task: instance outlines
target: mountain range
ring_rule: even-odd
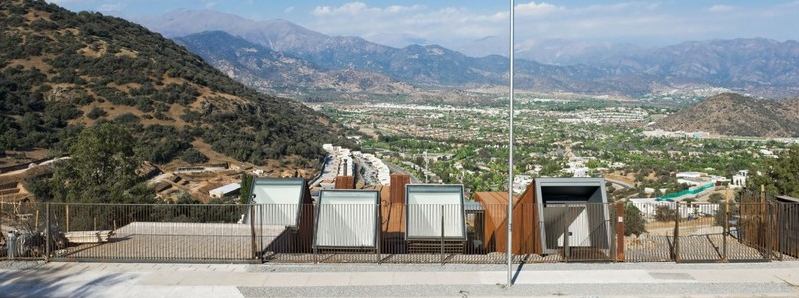
[[[561,65],[545,64],[529,60],[516,60],[516,88],[545,92],[569,92],[589,94],[608,94],[634,97],[652,93],[671,91],[688,91],[705,88],[718,87],[762,97],[779,98],[793,96],[799,93],[799,41],[780,42],[758,38],[747,39],[695,41],[665,47],[643,48],[628,45],[550,41],[539,46],[520,49],[518,57],[540,57],[542,61]],[[422,88],[469,88],[506,85],[507,80],[508,58],[496,55],[473,57],[436,45],[412,45],[396,48],[370,42],[360,37],[329,36],[283,20],[255,21],[228,14],[205,10],[176,10],[161,16],[131,19],[169,37],[182,37],[183,43],[214,65],[227,65],[227,73],[242,77],[254,75],[251,70],[234,66],[248,63],[231,59],[254,59],[252,55],[242,58],[235,56],[236,51],[254,46],[242,44],[242,40],[302,61],[305,66],[324,72],[348,70],[348,74],[341,78],[342,83],[360,81],[364,75],[380,77],[379,82],[395,86],[383,88],[367,83],[365,88],[341,88],[353,91],[410,92],[414,90],[399,86],[406,84]],[[226,52],[209,55],[217,46],[212,43],[231,38],[214,34],[194,35],[205,31],[222,31],[239,38],[240,49],[227,48]],[[331,90],[331,80],[321,80],[318,85],[311,84],[310,89]],[[277,61],[275,54],[265,54],[259,61]],[[478,44],[496,44],[496,38],[487,37]],[[301,75],[290,67],[282,70],[291,72],[282,76]],[[274,82],[274,78],[266,77],[264,82]]]
[[[336,96],[351,95],[362,93],[373,94],[394,94],[415,92],[413,87],[382,74],[358,70],[353,67],[332,70],[320,68],[302,59],[252,43],[242,38],[233,36],[223,31],[208,31],[174,39],[191,51],[201,56],[215,67],[236,80],[268,94],[282,94],[295,97],[299,96],[308,100],[316,98],[323,100],[333,100]],[[318,92],[307,93],[314,88]]]

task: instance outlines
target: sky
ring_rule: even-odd
[[[469,42],[492,37],[507,41],[509,22],[510,1],[486,0],[460,0],[410,1],[364,0],[358,1],[320,0],[48,0],[73,11],[94,11],[117,16],[157,16],[176,9],[206,9],[229,13],[257,21],[283,19],[325,34],[339,36],[358,36],[374,42],[399,47],[412,43],[425,44],[438,44],[455,48],[468,46]],[[645,46],[663,46],[691,40],[725,39],[761,37],[782,41],[799,39],[799,0],[785,1],[757,0],[720,1],[714,0],[626,1],[595,0],[591,1],[531,1],[517,0],[516,4],[516,42],[521,47],[546,40],[560,40],[629,43]]]

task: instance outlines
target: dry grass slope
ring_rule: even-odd
[[[725,93],[711,97],[700,103],[665,118],[656,123],[656,128],[672,131],[700,131],[709,132],[713,134],[730,136],[767,137],[799,137],[799,99],[773,100],[756,99],[732,93]]]

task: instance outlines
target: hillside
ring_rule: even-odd
[[[799,137],[799,99],[781,100],[769,100],[755,99],[731,93],[724,93],[707,99],[684,110],[664,118],[657,122],[654,127],[670,131],[702,131],[720,135],[733,136],[774,137]]]
[[[304,93],[306,97],[324,97],[328,99],[346,96],[351,98],[360,93],[383,94],[412,93],[414,89],[407,84],[395,81],[384,75],[355,70],[351,68],[340,70],[325,70],[305,61],[231,35],[223,31],[207,31],[174,39],[179,43],[200,56],[206,61],[232,78],[260,91],[270,94],[285,94],[293,97]]]
[[[192,148],[216,161],[238,161],[262,164],[289,156],[301,156],[304,161],[296,164],[308,167],[322,155],[321,142],[341,143],[340,128],[334,126],[327,118],[297,102],[260,94],[231,79],[179,45],[140,26],[121,19],[88,12],[74,13],[43,1],[0,1],[0,133],[0,151],[29,151],[45,149],[52,155],[66,152],[71,140],[84,126],[107,121],[122,123],[129,127],[137,137],[137,151],[144,159],[160,164],[168,163],[181,156],[190,156],[189,161],[203,161]]]

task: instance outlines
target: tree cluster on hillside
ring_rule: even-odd
[[[121,125],[108,123],[86,128],[77,136],[69,152],[70,158],[56,161],[53,177],[49,179],[36,178],[29,183],[31,190],[38,199],[45,201],[93,203],[151,203],[155,202],[153,191],[143,183],[143,178],[137,171],[141,164],[139,156],[134,152],[133,137],[127,128]]]
[[[799,145],[794,145],[788,150],[781,153],[778,158],[766,158],[750,170],[750,176],[747,181],[747,186],[754,189],[759,189],[760,185],[764,186],[766,191],[772,193],[780,195],[788,195],[794,197],[799,197]]]

